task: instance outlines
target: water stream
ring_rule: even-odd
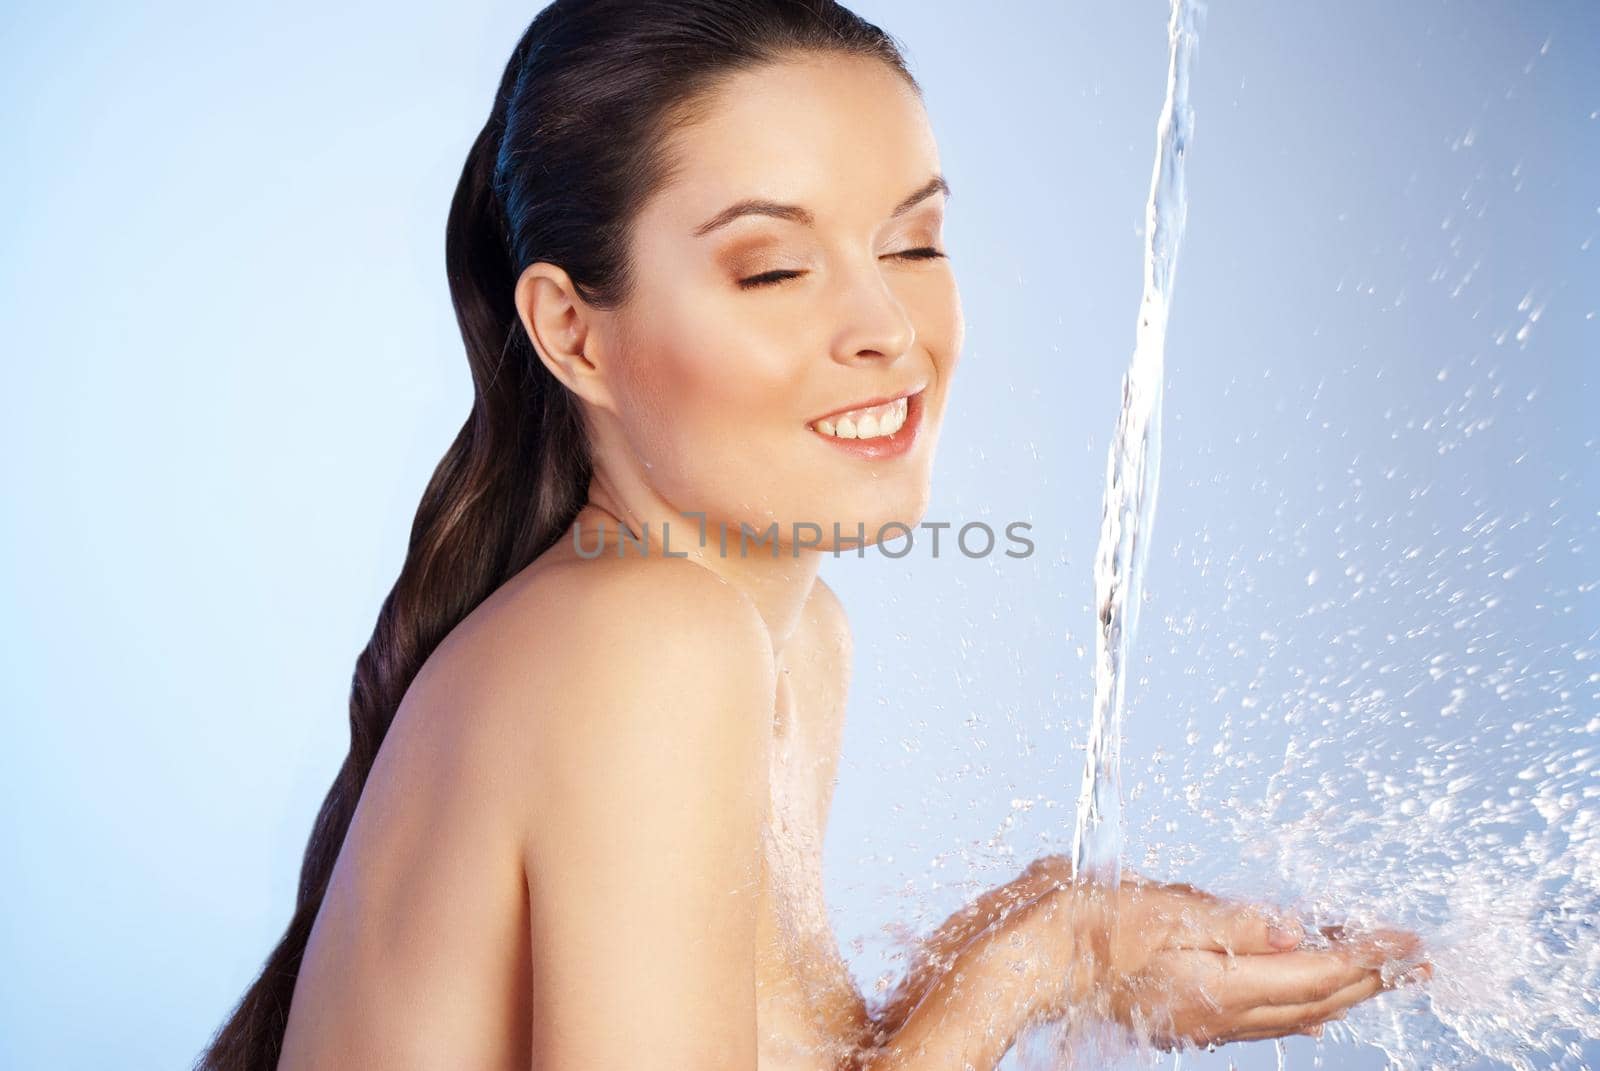
[[[1136,323],[1134,353],[1122,383],[1121,406],[1108,458],[1100,534],[1094,568],[1096,627],[1094,700],[1073,849],[1074,874],[1096,874],[1114,885],[1121,880],[1121,802],[1120,749],[1128,657],[1135,633],[1158,484],[1166,332],[1177,258],[1186,219],[1185,157],[1194,121],[1189,99],[1190,69],[1197,39],[1197,21],[1205,9],[1190,0],[1173,0],[1169,25],[1170,55],[1165,101],[1157,125],[1157,151],[1145,219],[1144,278]]]

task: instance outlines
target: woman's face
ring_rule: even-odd
[[[633,242],[637,290],[610,325],[608,386],[621,456],[599,457],[600,466],[626,465],[674,510],[705,511],[712,522],[745,523],[762,532],[775,521],[784,545],[806,521],[822,528],[821,547],[832,547],[835,521],[848,541],[861,523],[870,542],[885,522],[919,523],[928,502],[931,462],[965,329],[951,263],[926,251],[943,252],[939,155],[922,105],[900,76],[879,60],[818,55],[739,73],[718,89],[703,120],[674,134],[669,144],[677,171],[638,216]],[[912,393],[908,424],[890,438],[843,440],[814,426],[818,418]],[[726,211],[748,198],[794,208],[787,218],[758,212],[728,217]],[[880,431],[900,416],[873,411]]]

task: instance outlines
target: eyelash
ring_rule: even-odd
[[[738,284],[741,289],[755,289],[776,284],[800,276],[803,272],[776,270],[740,280]],[[915,260],[931,260],[946,257],[945,253],[931,247],[922,247],[889,255]]]

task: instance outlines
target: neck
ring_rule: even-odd
[[[644,557],[683,557],[723,577],[749,597],[766,623],[776,654],[781,657],[798,624],[820,569],[821,552],[808,548],[796,548],[780,542],[774,554],[773,541],[762,541],[763,531],[745,535],[736,525],[725,527],[680,513],[652,495],[635,496],[626,502],[598,478],[591,483],[588,500],[578,516],[582,546],[587,550],[596,546],[601,529],[607,533],[604,543],[608,553],[621,530],[644,546]],[[640,553],[629,546],[624,553]]]

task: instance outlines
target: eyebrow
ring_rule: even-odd
[[[814,225],[815,219],[812,213],[801,206],[784,204],[762,199],[745,199],[730,206],[697,227],[693,233],[695,237],[700,237],[745,215],[763,215],[788,220],[808,226]],[[950,197],[950,187],[941,175],[936,174],[929,181],[901,201],[891,213],[891,218],[899,217],[928,197],[940,191]]]

